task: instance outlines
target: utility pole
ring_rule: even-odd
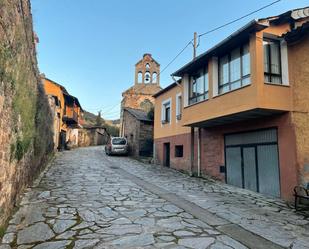
[[[195,159],[194,152],[194,147],[195,140],[194,142],[195,132],[195,126],[191,127],[191,134],[190,141],[191,139],[190,148],[191,152],[190,159],[190,175],[193,176],[194,172],[194,163]],[[194,32],[193,47],[193,61],[196,57],[197,43],[197,32]],[[199,169],[200,171],[200,162],[198,162],[198,176],[200,176]],[[200,142],[200,140],[197,141]]]
[[[193,47],[193,59],[197,58],[196,57],[197,42],[197,32],[194,32],[194,36]]]

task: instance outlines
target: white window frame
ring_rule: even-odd
[[[212,85],[213,91],[212,96],[215,97],[219,95],[218,87],[219,85],[219,80],[218,73],[219,75],[218,57],[212,57],[211,64],[212,62]]]
[[[183,102],[182,93],[180,92],[176,94],[176,113],[175,111],[176,115],[176,122],[179,122],[181,120],[182,110],[180,110],[180,107],[184,105],[181,103],[179,103],[179,97],[181,97],[181,102]]]
[[[289,86],[289,77],[288,58],[288,51],[287,42],[283,39],[279,38],[273,34],[265,33],[263,35],[263,38],[280,41],[279,42],[280,44],[280,55],[281,63],[280,61],[281,69],[281,83],[279,84],[269,82],[265,82],[268,84],[281,85]],[[265,58],[263,56],[263,64]],[[264,50],[263,53],[264,55]]]
[[[189,93],[189,87],[190,81],[189,83],[189,78],[188,74],[185,74],[182,79],[183,89],[183,107],[187,107],[189,104],[188,105]]]
[[[170,124],[172,119],[171,116],[172,118],[172,100],[173,99],[169,98],[167,99],[163,101],[162,100],[161,109],[161,127],[164,124]],[[164,122],[166,121],[165,118],[166,113],[165,112],[166,108],[165,107],[168,103],[170,106],[170,118],[169,122]]]
[[[218,88],[217,90],[219,95],[225,94],[232,91],[240,89],[246,86],[251,85],[252,76],[251,75],[251,62],[250,45],[250,41],[249,41],[245,43],[242,43],[235,48],[231,49],[218,58],[218,66],[217,70],[218,78]],[[240,78],[236,80],[232,81],[231,78],[231,64],[232,62],[231,57],[231,53],[232,53],[234,49],[239,49],[240,54],[239,52],[240,58],[239,56],[240,62],[239,66],[240,68]],[[220,62],[223,57],[227,57],[228,59],[228,81],[223,84],[220,84],[220,72],[221,68],[220,66]],[[250,66],[250,70],[249,74],[244,75],[242,74],[243,52],[243,48],[247,45],[248,45],[249,51],[250,61],[249,59]],[[219,90],[225,86],[228,86],[229,90],[222,92]],[[239,82],[240,86],[232,89],[233,82],[234,83],[236,83]],[[249,83],[244,81],[246,80],[244,79],[249,79]]]
[[[281,71],[282,77],[282,85],[289,85],[289,76],[288,59],[288,51],[287,42],[285,40],[281,40],[280,43],[281,61],[281,65],[282,73]]]

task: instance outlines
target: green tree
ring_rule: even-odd
[[[147,114],[147,116],[150,120],[154,120],[154,107],[151,107]]]

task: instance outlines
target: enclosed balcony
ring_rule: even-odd
[[[78,114],[74,109],[73,107],[66,107],[65,110],[65,112],[63,116],[63,121],[67,123],[69,125],[78,124]]]
[[[279,35],[282,30],[277,30],[273,28],[270,30],[263,25],[254,23],[241,30],[210,50],[198,57],[176,72],[172,75],[182,77],[184,101],[184,108],[182,116],[183,122],[185,126],[195,126],[208,127],[225,124],[268,116],[290,111],[293,109],[292,96],[292,82],[290,82],[288,72],[289,72],[288,65],[287,46],[285,42]],[[277,34],[270,34],[267,32],[272,32]]]

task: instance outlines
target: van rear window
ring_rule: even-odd
[[[112,140],[112,144],[115,145],[125,145],[126,144],[126,140],[123,138],[113,138]]]

